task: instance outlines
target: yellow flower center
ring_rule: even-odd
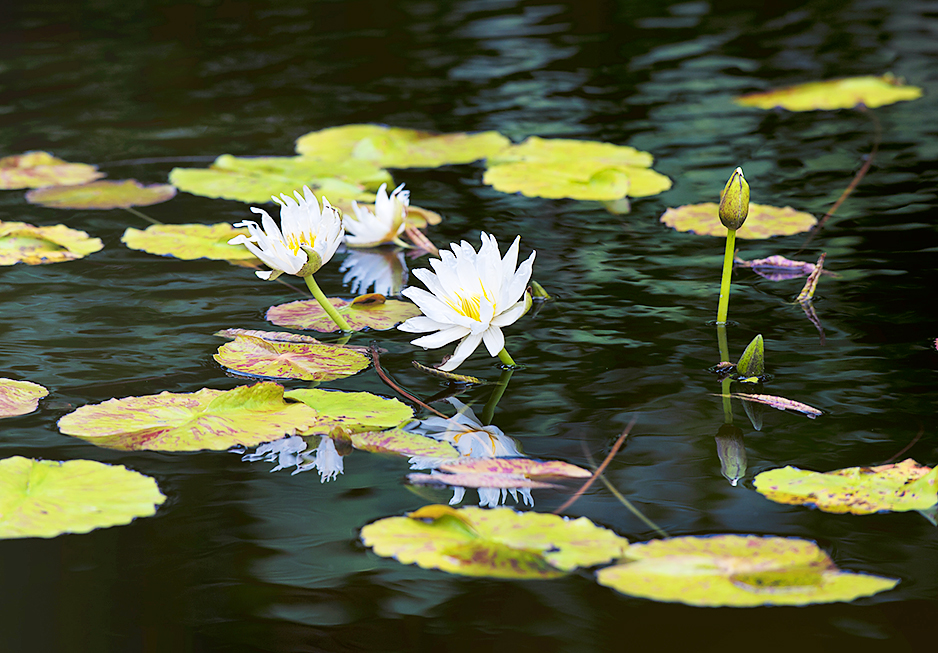
[[[457,294],[458,304],[455,302],[448,302],[453,309],[459,313],[475,320],[480,320],[480,304],[481,298],[477,295],[467,297]]]
[[[286,243],[287,247],[292,251],[294,255],[298,255],[301,245],[305,244],[313,248],[316,239],[308,237],[305,232],[300,232],[299,236],[297,236],[292,234],[287,236]]]

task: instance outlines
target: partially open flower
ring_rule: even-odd
[[[405,218],[409,204],[409,191],[403,190],[403,183],[388,196],[385,183],[379,187],[375,200],[374,211],[353,201],[352,205],[354,216],[345,216],[346,243],[352,247],[374,247],[395,241],[405,228]]]
[[[239,235],[227,242],[233,245],[242,244],[252,253],[272,269],[268,272],[256,271],[257,277],[271,281],[284,273],[305,277],[314,273],[331,259],[342,240],[343,231],[341,214],[323,197],[321,210],[317,199],[308,186],[304,188],[304,197],[295,191],[295,200],[285,194],[271,199],[281,206],[281,222],[280,229],[267,212],[262,209],[251,207],[251,211],[262,216],[263,230],[256,222],[247,220],[233,225],[237,227],[246,227],[250,235]]]
[[[736,230],[743,225],[748,215],[749,206],[750,190],[741,168],[737,167],[731,176],[722,192],[719,207],[719,216],[722,223],[727,229]]]

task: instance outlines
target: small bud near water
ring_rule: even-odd
[[[750,190],[741,168],[737,167],[728,181],[722,192],[719,207],[719,216],[722,223],[726,228],[735,231],[743,225],[748,215]]]

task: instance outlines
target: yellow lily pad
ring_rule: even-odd
[[[368,367],[371,362],[368,357],[352,348],[320,343],[274,342],[253,336],[237,335],[233,341],[222,345],[213,357],[220,365],[236,373],[273,378],[309,380],[324,382],[351,376]]]
[[[121,239],[126,246],[131,249],[162,256],[169,256],[184,260],[205,259],[248,262],[260,264],[259,260],[242,245],[229,245],[227,241],[239,234],[247,234],[247,229],[237,229],[227,223],[219,223],[211,225],[193,224],[162,224],[152,225],[143,230],[128,227]]]
[[[83,406],[59,419],[58,428],[64,434],[78,437],[100,446],[123,450],[192,451],[207,449],[224,450],[236,445],[250,447],[296,433],[315,424],[317,413],[303,403],[286,403],[282,386],[270,381],[223,391],[205,388],[194,393],[170,393],[108,400],[103,403]]]
[[[914,86],[905,85],[903,81],[890,74],[879,76],[860,76],[817,82],[811,82],[772,90],[744,95],[734,99],[738,104],[763,109],[772,109],[778,107],[793,111],[830,110],[854,108],[861,106],[872,108],[919,98],[922,94],[922,89]]]
[[[4,378],[0,378],[0,418],[23,415],[36,410],[39,400],[49,394],[47,389],[40,385],[34,383]]]
[[[314,426],[303,429],[300,435],[323,434],[338,437],[347,437],[350,433],[368,432],[400,426],[413,418],[413,409],[396,399],[390,399],[366,392],[343,392],[319,389],[298,389],[285,392],[284,397],[291,400],[303,402],[318,413],[319,418]]]
[[[764,239],[776,236],[787,236],[810,231],[817,222],[815,217],[807,213],[797,211],[788,206],[783,208],[751,203],[747,219],[735,236],[739,239]],[[667,209],[660,219],[662,223],[680,232],[690,232],[700,235],[726,237],[726,229],[719,220],[718,203],[709,202]]]
[[[510,145],[509,139],[494,131],[475,133],[460,133],[444,134],[370,124],[358,124],[330,128],[306,134],[296,140],[296,151],[303,155],[331,160],[342,160],[348,158],[370,161],[379,166],[390,168],[436,167],[453,164],[464,164],[495,155]]]
[[[40,188],[50,186],[62,186],[83,184],[105,176],[104,173],[98,172],[96,166],[78,163],[69,163],[46,152],[33,151],[0,159],[0,189]]]
[[[23,222],[0,222],[0,266],[7,266],[22,262],[31,265],[54,263],[75,260],[103,249],[103,244],[100,239],[90,237],[86,232],[72,229],[62,225],[38,227]]]
[[[104,210],[118,208],[129,208],[135,206],[150,206],[170,200],[176,195],[176,187],[166,184],[142,185],[136,179],[119,181],[102,180],[80,185],[46,187],[26,192],[26,200],[30,203],[58,209],[95,209]]]
[[[754,484],[757,490],[771,500],[781,503],[813,506],[825,512],[838,513],[869,514],[881,511],[903,511],[928,509],[938,503],[938,468],[933,469],[920,465],[910,458],[899,463],[872,467],[854,467],[823,473],[804,470],[789,466],[764,472],[755,477]]]
[[[235,157],[231,155],[220,155],[208,169],[174,168],[169,175],[170,182],[180,190],[205,197],[228,199],[257,204],[271,202],[271,196],[290,195],[297,189],[308,185],[319,200],[324,195],[332,202],[337,203],[341,200],[373,201],[375,192],[382,183],[392,184],[393,180],[388,172],[367,161],[349,159],[328,161],[307,157]]]
[[[32,460],[20,456],[0,460],[0,539],[35,537],[50,538],[65,533],[86,533],[95,529],[130,523],[135,518],[153,515],[166,498],[152,478],[117,465],[109,465],[89,460],[74,460],[65,462]]]
[[[421,310],[411,303],[395,300],[388,300],[378,303],[350,302],[337,298],[327,298],[333,307],[343,316],[353,331],[359,331],[367,328],[375,330],[389,330],[407,319],[421,314]],[[316,300],[299,300],[290,303],[273,306],[266,313],[266,319],[277,326],[302,330],[313,330],[321,332],[332,332],[339,329]]]
[[[351,435],[351,445],[357,449],[377,453],[385,453],[434,459],[455,459],[459,457],[459,452],[447,442],[442,442],[435,439],[406,430],[396,428],[378,432],[373,431],[361,433],[355,433]]]
[[[621,557],[628,544],[627,540],[583,517],[572,520],[555,515],[531,512],[519,513],[507,508],[484,509],[471,507],[459,509],[436,505],[422,508],[405,516],[382,519],[364,527],[361,532],[363,542],[381,556],[395,558],[402,563],[464,575],[524,579],[554,578],[577,568],[600,564]]]
[[[798,605],[850,601],[891,589],[899,582],[895,579],[839,571],[829,557],[813,542],[796,538],[721,535],[706,537],[679,537],[631,545],[626,554],[635,561],[598,570],[598,583],[626,594],[658,601],[683,603],[703,607],[751,607],[767,605]]]

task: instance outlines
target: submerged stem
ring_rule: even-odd
[[[343,331],[348,332],[352,332],[353,330],[343,317],[337,312],[335,308],[326,297],[314,279],[313,275],[306,275],[304,279],[313,296],[337,326]]]
[[[727,234],[725,252],[722,272],[720,294],[718,307],[717,324],[725,324],[727,321],[728,308],[730,291],[731,275],[733,267],[733,257],[735,249],[735,244],[736,230],[731,229],[727,229]]]
[[[507,387],[513,372],[511,369],[504,369],[491,395],[484,408],[482,418],[482,422],[487,425],[492,423],[496,406],[502,397]]]

